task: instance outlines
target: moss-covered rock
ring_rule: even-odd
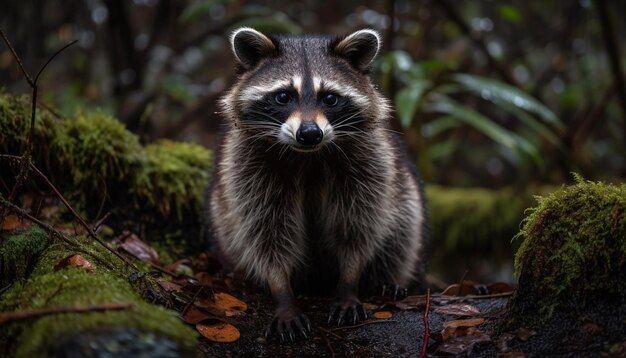
[[[101,357],[103,353],[122,354],[160,345],[167,341],[166,349],[172,354],[183,355],[193,355],[196,334],[178,318],[176,314],[161,307],[147,303],[133,289],[126,278],[127,270],[119,259],[90,240],[75,236],[80,252],[69,250],[66,244],[60,241],[52,242],[47,248],[27,281],[16,281],[11,288],[0,296],[0,311],[28,310],[37,308],[115,303],[129,303],[133,305],[130,310],[55,314],[0,325],[0,356],[35,357],[44,357],[63,350],[59,342],[70,345],[80,341],[83,333],[99,337],[102,344],[92,347]],[[93,273],[84,269],[70,266],[55,269],[56,265],[67,256],[77,252],[95,266]],[[35,247],[41,232],[35,232],[19,235],[22,239],[31,238]],[[135,345],[128,343],[128,336],[136,337]],[[6,240],[15,240],[13,236]],[[125,344],[118,344],[121,339]]]
[[[626,185],[615,185],[587,182],[578,178],[577,184],[562,188],[539,200],[538,206],[531,210],[518,237],[524,239],[516,256],[515,268],[519,278],[519,287],[511,303],[511,321],[515,324],[533,325],[545,322],[557,312],[573,313],[576,317],[597,305],[614,307],[613,313],[622,323],[625,319],[626,295]]]

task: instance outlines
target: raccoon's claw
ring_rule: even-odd
[[[335,320],[337,326],[341,326],[346,320],[346,322],[351,318],[353,326],[361,321],[367,319],[367,314],[361,302],[355,297],[347,297],[349,298],[340,299],[332,305],[330,314],[328,318],[328,324],[331,325]]]
[[[265,338],[268,339],[274,334],[279,335],[282,343],[295,342],[299,335],[306,339],[307,339],[312,330],[310,321],[306,315],[298,312],[293,312],[293,314],[288,314],[277,312],[272,321],[265,330]]]
[[[383,285],[382,288],[382,292],[381,296],[388,297],[395,301],[397,300],[401,300],[407,297],[408,296],[408,292],[407,288],[401,287],[398,285]]]

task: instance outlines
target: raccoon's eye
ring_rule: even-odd
[[[334,107],[338,102],[338,97],[334,94],[329,93],[329,94],[324,95],[322,99],[323,104],[329,107]]]
[[[287,92],[281,91],[283,92],[278,92],[275,96],[275,102],[280,105],[286,105],[291,101],[291,97]]]

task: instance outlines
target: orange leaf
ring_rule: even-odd
[[[240,337],[240,333],[238,329],[234,326],[230,324],[226,323],[218,322],[220,323],[200,324],[202,323],[196,324],[196,328],[200,334],[206,338],[211,341],[218,342],[233,342],[237,341]]]
[[[473,318],[475,319],[456,320],[448,321],[443,323],[443,327],[445,328],[450,327],[458,328],[459,327],[471,327],[479,325],[485,322],[485,318]]]
[[[54,266],[54,270],[57,271],[68,266],[79,268],[81,268],[88,272],[92,272],[95,270],[95,266],[90,262],[78,254],[74,254],[67,257],[61,260]]]
[[[378,308],[378,306],[370,303],[363,303],[363,308],[367,310],[374,310]]]
[[[378,311],[380,312],[376,312],[371,315],[375,318],[380,319],[385,319],[389,318],[393,316],[392,312],[388,311]]]
[[[224,312],[225,316],[229,317],[241,314],[245,312],[248,308],[246,303],[226,293],[221,292],[214,294],[214,301],[208,300],[196,301],[196,305],[203,307],[216,309]]]
[[[193,306],[190,306],[185,312],[182,316],[183,321],[184,321],[189,324],[197,324],[205,320],[212,319],[216,318],[215,317],[204,312]]]
[[[12,214],[5,217],[0,223],[0,230],[11,231],[18,229],[25,229],[33,225],[29,222],[23,220],[17,216]]]

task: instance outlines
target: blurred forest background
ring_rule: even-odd
[[[385,45],[372,71],[381,90],[393,100],[397,111],[392,125],[404,134],[426,182],[446,186],[496,189],[559,185],[570,180],[572,170],[591,180],[621,181],[626,173],[626,88],[623,75],[626,61],[626,0],[500,0],[378,0],[364,1],[342,0],[265,1],[217,0],[4,0],[0,2],[0,24],[28,69],[35,72],[58,48],[75,39],[79,42],[67,50],[49,66],[40,81],[40,102],[58,108],[60,117],[72,115],[77,111],[100,109],[117,117],[146,143],[161,138],[189,141],[211,148],[220,125],[216,100],[233,81],[233,62],[227,41],[228,34],[238,26],[252,26],[263,32],[345,34],[364,26],[381,32]],[[8,48],[0,46],[0,83],[10,94],[31,92]],[[510,234],[503,243],[510,244]]]

